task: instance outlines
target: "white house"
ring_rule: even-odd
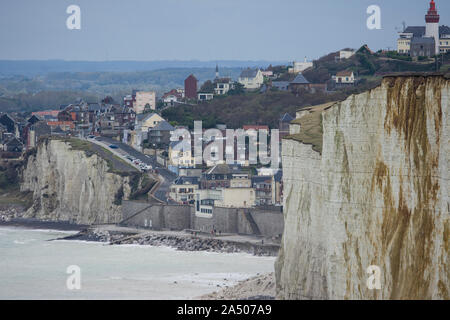
[[[214,82],[215,85],[214,92],[217,95],[223,95],[227,94],[229,90],[233,89],[233,83],[231,79],[229,78],[222,78],[220,79],[216,79]]]
[[[313,62],[308,62],[306,57],[305,56],[304,62],[298,62],[294,61],[293,63],[293,67],[289,68],[288,71],[290,73],[298,73],[302,72],[307,69],[311,67],[313,67]]]
[[[148,113],[146,114],[141,114],[136,116],[135,123],[135,128],[138,129],[139,127],[141,132],[147,133],[150,128],[153,128],[159,124],[161,122],[166,120],[159,115],[160,114],[154,113]]]
[[[208,101],[213,99],[214,98],[214,94],[213,93],[203,92],[198,92],[198,100],[201,101]]]
[[[343,50],[339,51],[339,58],[340,60],[347,59],[351,57],[355,54],[355,50],[349,49],[345,50]]]
[[[176,102],[178,102],[182,100],[183,98],[183,93],[179,92],[179,90],[175,89],[172,90],[164,94],[162,98],[161,98],[165,106],[174,106]]]
[[[241,74],[238,80],[238,82],[242,84],[243,85],[245,89],[257,89],[261,87],[261,86],[264,82],[264,78],[262,73],[260,69],[253,69],[247,68],[241,72]]]
[[[341,71],[336,74],[335,79],[336,84],[354,84],[355,82],[355,77],[353,71]]]

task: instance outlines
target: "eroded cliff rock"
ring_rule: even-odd
[[[280,253],[276,263],[277,296],[283,299],[450,299],[449,245],[450,227],[450,117],[449,113],[450,79],[442,75],[384,77],[382,84],[377,88],[330,105],[298,114],[298,116],[319,119],[321,146],[317,142],[317,136],[312,137],[302,131],[308,121],[296,120],[291,136],[283,140],[283,170],[285,205],[285,229]],[[367,286],[367,268],[372,265],[379,266],[381,273],[381,290],[370,290]]]
[[[139,183],[140,174],[113,172],[110,167],[111,163],[94,153],[74,149],[69,142],[56,139],[42,141],[38,146],[36,151],[28,157],[22,176],[21,191],[33,191],[33,205],[26,213],[25,217],[56,221],[66,221],[77,224],[114,223],[122,220],[121,205],[121,199],[127,199],[133,190]]]

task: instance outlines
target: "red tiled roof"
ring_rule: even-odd
[[[245,130],[253,129],[256,130],[265,130],[269,131],[269,127],[266,125],[244,125],[243,128]]]
[[[354,73],[351,71],[340,71],[342,72],[338,72],[336,76],[341,77],[345,77],[350,76]]]

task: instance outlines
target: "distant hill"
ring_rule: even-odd
[[[171,68],[215,68],[216,64],[221,68],[266,67],[270,65],[287,64],[287,61],[255,61],[233,60],[203,61],[174,61],[170,60],[164,61],[77,61],[52,60],[0,60],[0,76],[22,75],[27,76],[45,75],[50,73],[71,72],[69,73],[86,72],[131,72],[148,71]]]

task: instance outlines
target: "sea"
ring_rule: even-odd
[[[216,291],[258,274],[273,272],[275,257],[261,257],[243,253],[223,253],[178,251],[172,248],[136,245],[109,245],[104,243],[69,240],[53,240],[75,233],[69,231],[37,230],[14,227],[0,227],[0,299],[12,300],[19,299],[161,299],[194,299],[202,295]]]

